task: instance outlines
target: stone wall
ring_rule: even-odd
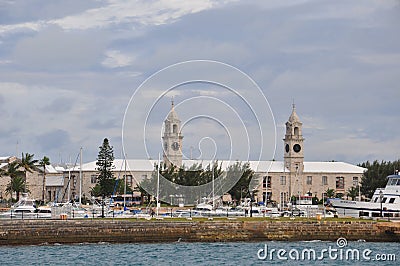
[[[144,242],[173,242],[177,241],[198,242],[241,241],[259,241],[282,240],[288,241],[305,240],[327,240],[334,241],[341,236],[349,240],[363,239],[367,241],[377,241],[400,242],[400,224],[390,223],[362,222],[323,222],[311,221],[307,222],[285,221],[234,221],[230,220],[218,221],[165,221],[155,220],[149,221],[137,220],[87,220],[8,220],[0,221],[0,245],[24,245],[48,243],[61,243],[108,242],[112,243],[133,242],[137,243]]]

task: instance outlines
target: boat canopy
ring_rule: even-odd
[[[400,186],[400,175],[390,175],[386,178],[388,178],[388,182],[387,185],[390,186]]]

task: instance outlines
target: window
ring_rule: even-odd
[[[295,136],[299,136],[299,129],[300,128],[296,127],[294,129],[294,134]]]
[[[358,177],[353,177],[353,187],[357,187],[359,183],[358,181]]]
[[[175,123],[173,126],[173,133],[177,133],[177,126]]]
[[[344,189],[344,177],[336,177],[336,189]]]
[[[263,188],[271,188],[271,176],[264,176],[263,179]]]
[[[271,199],[272,193],[270,192],[263,192],[263,202],[267,204],[271,201]]]
[[[127,186],[131,187],[132,185],[132,175],[126,175],[126,182]],[[123,175],[124,180],[125,179],[125,175]]]
[[[288,197],[288,193],[286,192],[280,192],[280,203],[283,205],[285,205],[285,203],[289,201]],[[284,206],[280,206],[282,207]]]
[[[395,199],[396,198],[390,198],[389,202],[387,203],[394,203]]]
[[[91,175],[91,184],[96,184],[97,182],[97,175]]]
[[[280,185],[286,185],[286,176],[281,176],[280,179]]]
[[[376,203],[378,201],[378,197],[376,197],[374,201]]]
[[[327,176],[322,176],[322,185],[324,186],[328,185],[328,180]]]
[[[77,181],[75,177],[77,176],[73,175],[71,177],[72,187],[75,188],[76,186]]]
[[[312,185],[312,176],[307,176],[307,179],[306,184],[308,185]]]
[[[382,203],[385,203],[387,199],[385,196],[382,200]]]

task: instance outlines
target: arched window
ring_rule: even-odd
[[[173,133],[177,133],[177,126],[175,123],[173,126]]]
[[[264,176],[263,179],[263,188],[271,188],[271,176]]]
[[[299,129],[300,128],[296,127],[294,129],[294,135],[297,136],[299,135]]]

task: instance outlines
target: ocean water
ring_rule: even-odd
[[[337,242],[311,241],[299,242],[256,242],[246,243],[242,242],[226,243],[187,243],[183,242],[150,244],[112,244],[106,243],[90,244],[86,243],[70,245],[62,245],[14,246],[0,246],[0,265],[138,265],[260,265],[273,264],[298,265],[399,265],[400,257],[400,243],[348,242],[346,246]],[[315,258],[313,258],[311,250],[316,252]],[[278,258],[277,250],[281,250],[280,257]],[[360,255],[357,260],[356,249]],[[346,251],[349,255],[346,259]],[[351,256],[354,251],[355,256]]]

